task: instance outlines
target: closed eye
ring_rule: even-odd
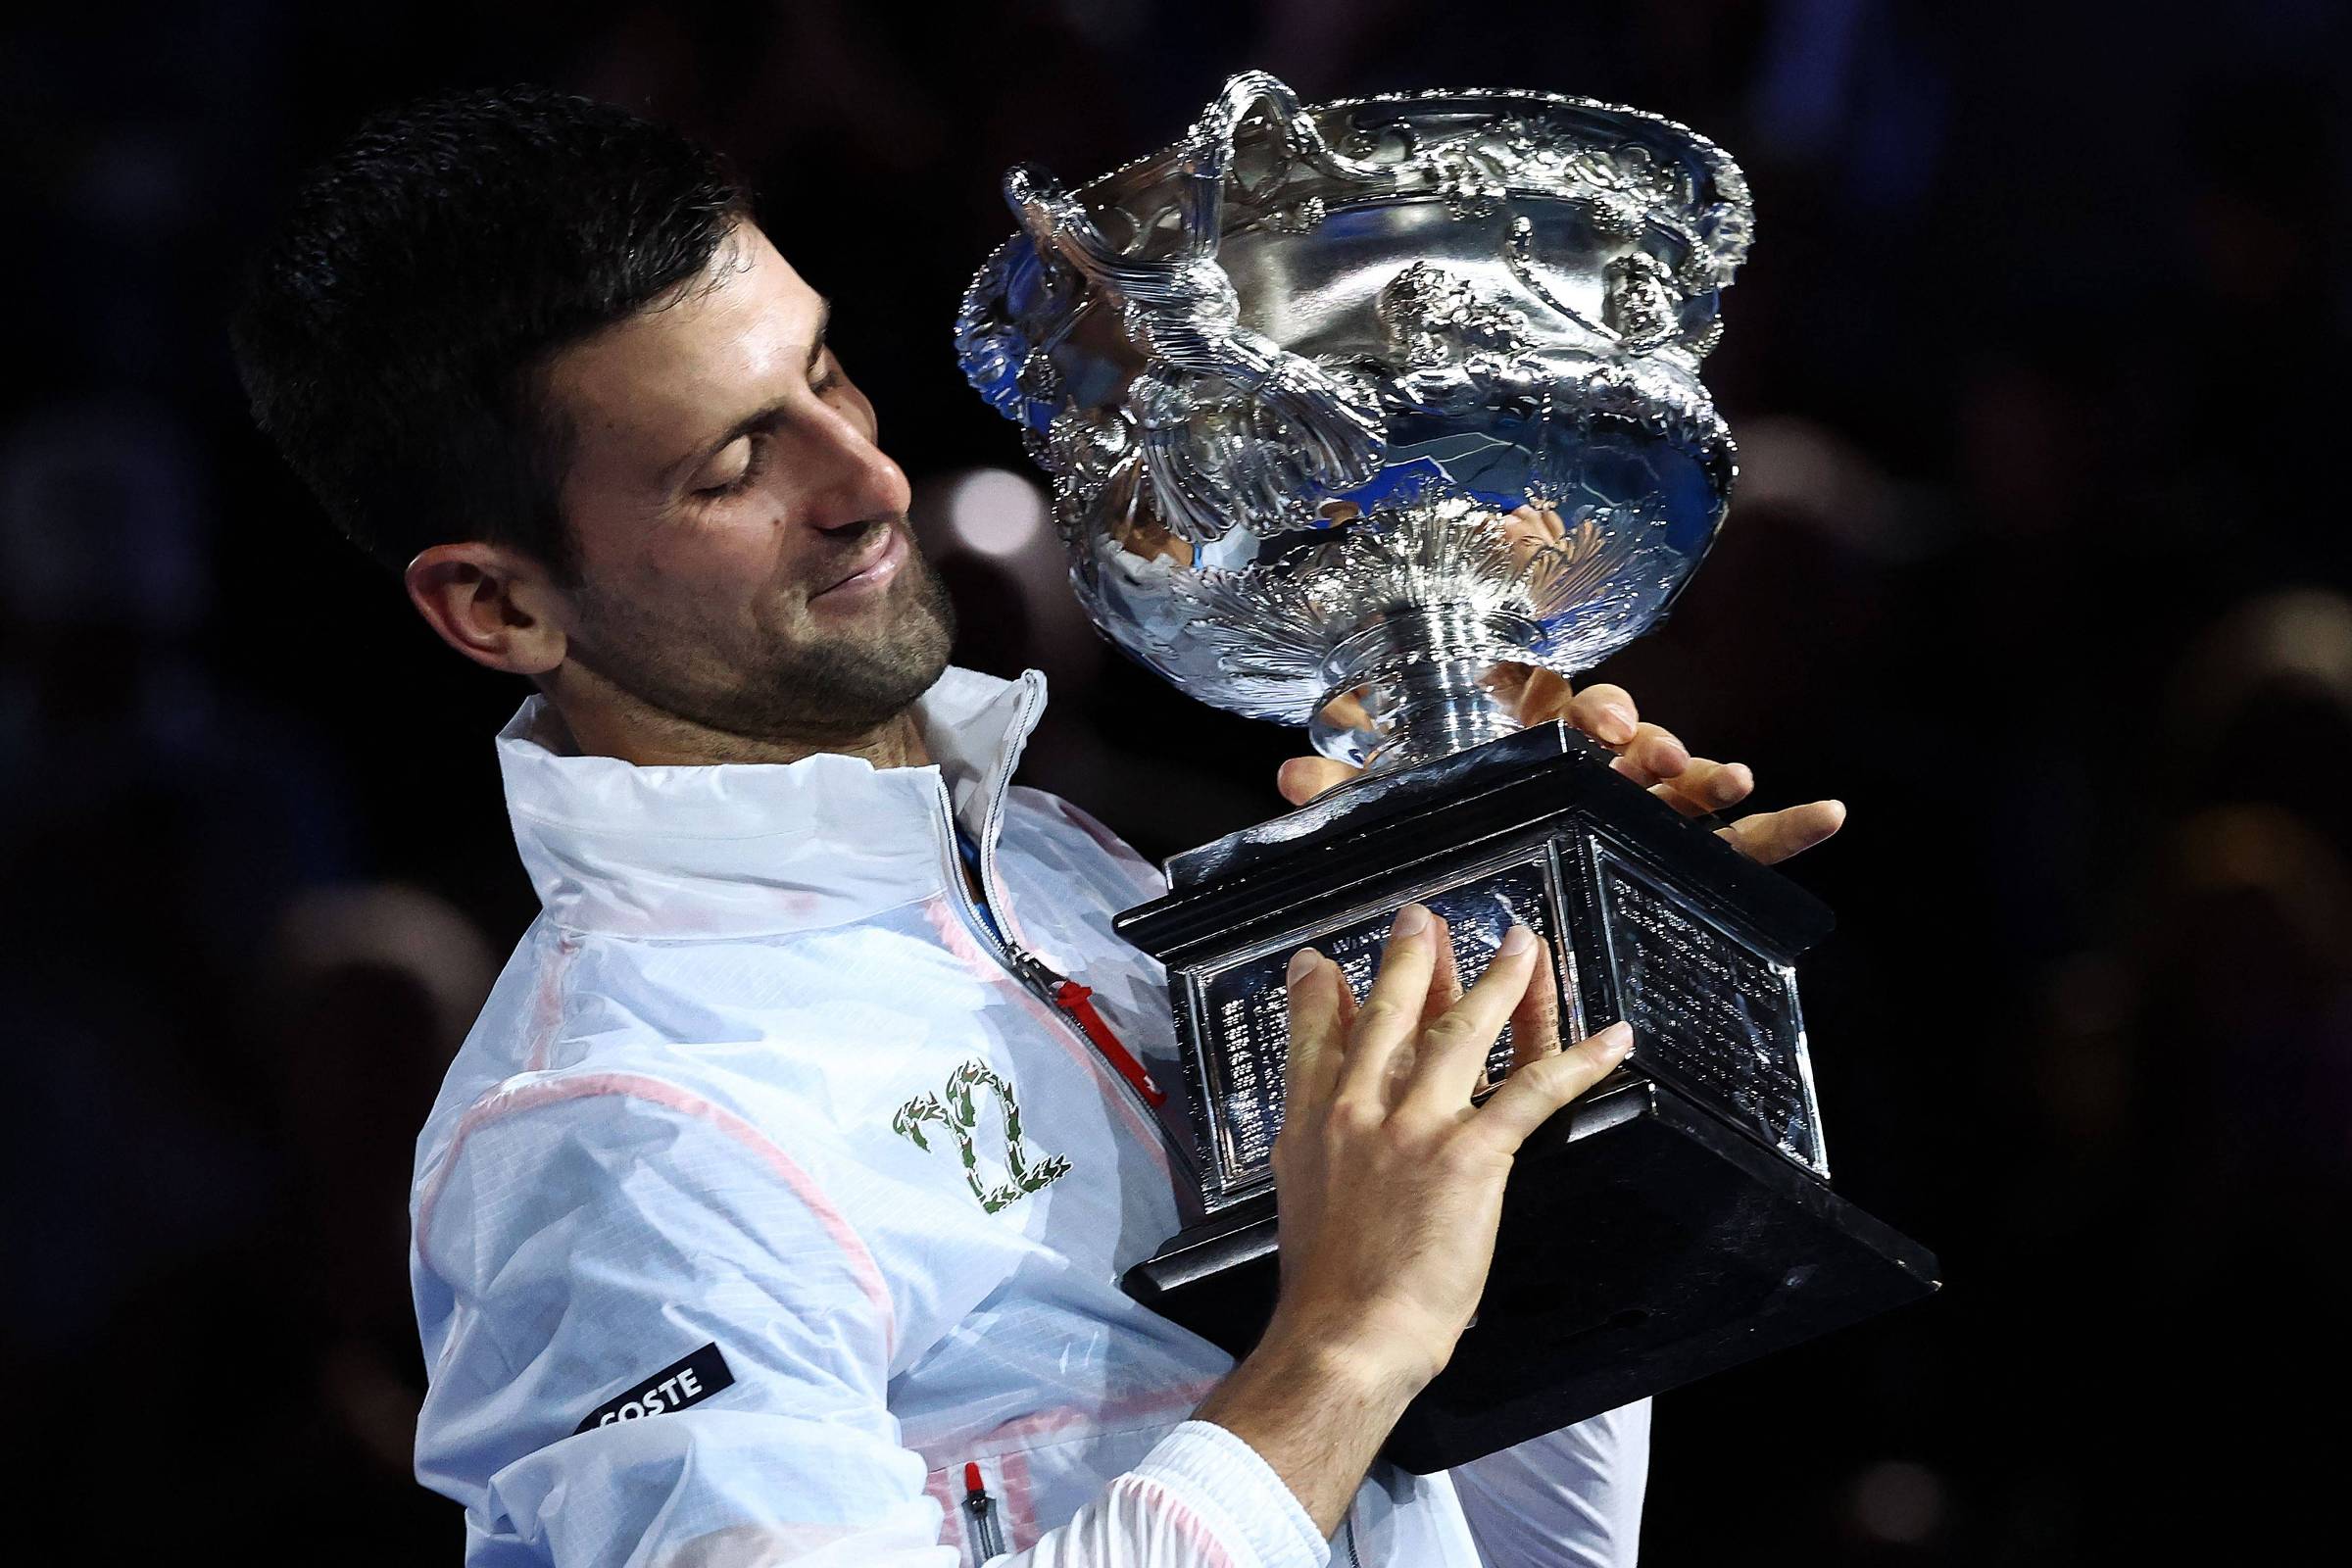
[[[710,501],[723,500],[743,493],[764,474],[773,445],[773,433],[765,428],[747,432],[744,438],[750,445],[744,467],[734,476],[717,484],[696,488],[693,493],[696,497]]]
[[[746,492],[766,472],[774,443],[774,423],[787,416],[781,405],[765,416],[769,422],[746,429],[737,439],[750,443],[744,467],[728,479],[714,484],[694,487],[689,493],[698,501],[711,503],[723,501]],[[847,388],[847,379],[837,358],[828,350],[821,350],[823,373],[809,382],[810,393],[821,400]]]
[[[820,398],[838,389],[844,384],[845,376],[838,358],[827,349],[823,361],[823,373],[810,381],[810,390]]]

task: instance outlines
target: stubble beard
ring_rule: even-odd
[[[704,728],[762,743],[828,746],[860,742],[906,711],[946,670],[956,618],[943,582],[909,538],[906,563],[889,588],[890,604],[878,622],[847,636],[745,636],[729,647],[712,646],[708,627],[671,609],[651,610],[628,596],[605,594],[585,584],[577,592],[582,663],[644,704]]]

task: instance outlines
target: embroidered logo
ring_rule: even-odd
[[[906,1102],[893,1115],[892,1128],[928,1152],[933,1147],[922,1131],[925,1124],[938,1124],[954,1142],[970,1189],[984,1210],[994,1213],[1067,1174],[1072,1166],[1065,1156],[1050,1155],[1032,1164],[1024,1142],[1018,1106],[1010,1085],[976,1058],[959,1065],[950,1075],[942,1095],[924,1094]],[[1004,1142],[1004,1166],[1010,1180],[992,1186],[984,1179],[974,1136],[980,1116],[978,1091],[984,1088],[992,1093],[1002,1113]]]

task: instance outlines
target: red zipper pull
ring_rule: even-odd
[[[964,1505],[972,1518],[974,1545],[982,1562],[1005,1553],[1005,1544],[994,1517],[996,1504],[985,1491],[977,1462],[966,1462],[964,1469],[966,1495]]]
[[[1054,990],[1055,1003],[1071,1015],[1111,1065],[1155,1109],[1165,1104],[1166,1098],[1143,1064],[1125,1048],[1091,1002],[1092,990],[1073,980],[1062,979]]]

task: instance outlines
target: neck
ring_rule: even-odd
[[[716,728],[654,708],[601,681],[592,693],[579,681],[542,682],[542,688],[578,754],[614,757],[637,765],[709,765],[726,763],[790,763],[820,753],[860,757],[878,769],[927,765],[932,760],[909,707],[864,734],[820,740],[744,735]]]

